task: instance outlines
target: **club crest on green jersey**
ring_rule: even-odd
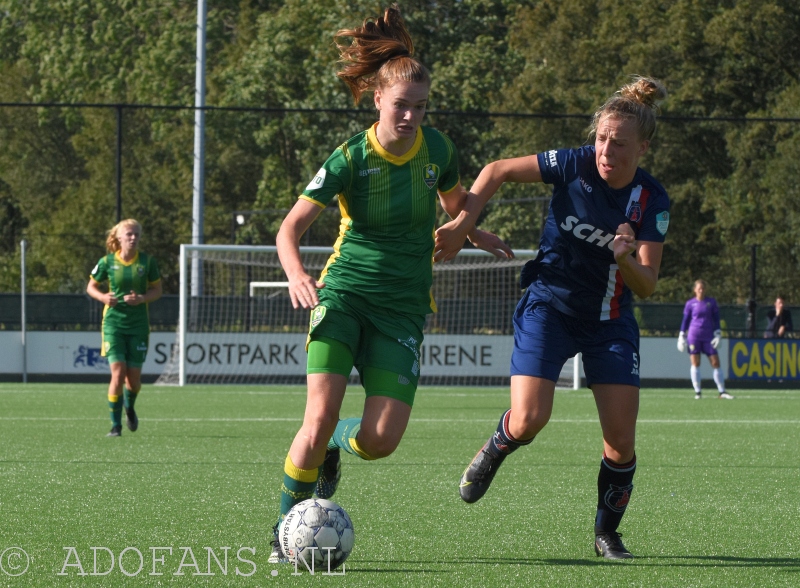
[[[433,188],[437,184],[439,177],[440,172],[439,167],[435,164],[430,163],[425,166],[424,171],[424,181],[429,188]]]
[[[326,307],[319,305],[312,310],[310,318],[310,324],[311,328],[316,327],[323,319],[326,313]]]

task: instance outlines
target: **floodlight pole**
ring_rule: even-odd
[[[21,265],[21,335],[22,357],[22,379],[23,383],[27,383],[28,379],[27,364],[27,329],[26,294],[26,258],[27,242],[24,238],[20,243]]]
[[[747,304],[747,336],[750,338],[756,338],[756,322],[757,300],[756,301],[757,287],[756,277],[757,273],[757,245],[753,244],[751,248],[750,279],[750,298]]]
[[[123,115],[123,107],[119,103],[116,107],[116,196],[116,220],[118,224],[122,219],[122,151],[123,139],[122,135]]]
[[[198,0],[197,17],[196,74],[195,109],[194,161],[193,186],[192,241],[193,245],[203,244],[204,240],[204,149],[205,103],[206,28],[207,14],[206,0]],[[202,270],[199,258],[193,257],[191,261],[191,294],[194,298],[202,293]]]

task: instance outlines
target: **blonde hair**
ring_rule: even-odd
[[[109,252],[115,253],[121,250],[121,245],[117,236],[117,234],[120,228],[130,226],[134,226],[138,228],[141,236],[142,226],[136,219],[126,219],[119,222],[106,233],[106,247]]]
[[[341,45],[336,42],[340,55],[340,63],[345,64],[336,75],[345,82],[350,90],[357,105],[365,92],[392,86],[399,80],[420,83],[427,83],[430,87],[431,79],[430,72],[420,61],[413,57],[413,44],[397,4],[392,4],[385,12],[383,16],[376,19],[366,19],[360,27],[339,30],[334,37],[352,37],[351,45]]]
[[[654,136],[656,129],[656,116],[660,112],[659,103],[667,97],[667,91],[663,84],[656,79],[634,75],[632,82],[624,86],[606,101],[594,114],[589,130],[589,138],[594,137],[600,120],[605,117],[628,119],[634,120],[637,126],[637,132],[640,139],[649,141]]]

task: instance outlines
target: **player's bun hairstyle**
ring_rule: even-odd
[[[423,82],[430,85],[431,79],[430,73],[424,65],[413,56],[413,43],[396,3],[385,10],[384,15],[374,20],[366,19],[360,27],[339,30],[335,35],[335,39],[339,37],[352,37],[351,45],[342,45],[337,42],[342,68],[337,74],[348,86],[357,105],[364,92],[391,86],[399,80],[410,82]]]
[[[106,243],[107,250],[112,253],[115,253],[121,250],[121,245],[117,236],[117,234],[120,228],[130,226],[134,226],[138,228],[140,233],[142,232],[142,226],[136,219],[125,219],[118,223],[107,232]]]
[[[654,136],[656,128],[656,116],[660,110],[659,105],[667,96],[667,91],[663,84],[656,79],[639,76],[634,76],[633,80],[619,90],[602,105],[594,114],[589,130],[589,138],[593,137],[602,118],[606,117],[632,119],[637,123],[639,137],[643,140],[650,140]]]

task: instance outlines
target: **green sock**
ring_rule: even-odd
[[[123,400],[122,396],[108,395],[108,403],[112,425],[112,427],[121,427],[121,419],[123,404]]]
[[[362,458],[368,460],[376,459],[366,453],[358,443],[357,436],[360,429],[362,418],[340,419],[332,437],[328,444],[328,449],[334,449],[337,447],[344,450],[348,453]]]
[[[124,405],[126,409],[133,409],[138,396],[138,392],[135,393],[131,391],[126,387],[124,389]]]
[[[284,477],[281,489],[280,516],[279,522],[283,519],[293,506],[302,501],[311,498],[316,487],[319,469],[305,470],[295,467],[288,455],[287,455],[284,468]]]

